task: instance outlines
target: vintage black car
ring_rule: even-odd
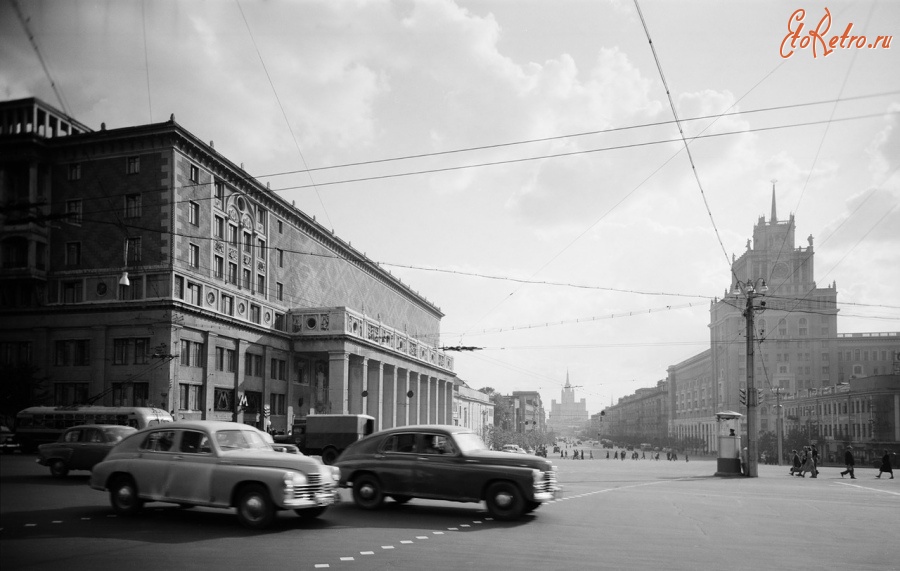
[[[351,445],[341,454],[336,463],[341,472],[340,486],[352,488],[354,502],[363,509],[376,509],[388,497],[403,504],[414,498],[421,498],[468,502],[485,502],[489,513],[497,519],[513,519],[532,511],[541,505],[561,496],[555,467],[547,459],[525,454],[513,454],[489,450],[477,434],[463,426],[424,425],[392,428],[369,436]]]
[[[37,463],[49,467],[51,475],[58,478],[64,478],[70,470],[91,470],[94,466],[105,458],[113,447],[125,437],[137,431],[134,427],[115,425],[81,425],[68,428],[56,442],[39,445]]]

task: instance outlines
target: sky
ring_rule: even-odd
[[[774,185],[779,220],[795,214],[797,248],[815,238],[815,276],[819,285],[838,284],[838,332],[900,332],[900,43],[866,48],[880,36],[900,35],[900,1],[872,1],[471,0],[373,1],[20,0],[0,3],[0,100],[37,96],[95,130],[175,120],[365,254],[442,310],[440,345],[480,348],[454,354],[456,374],[474,389],[539,391],[548,412],[568,379],[591,414],[666,377],[666,369],[709,348],[710,302],[729,288],[731,256],[741,256],[760,215],[769,218]]]

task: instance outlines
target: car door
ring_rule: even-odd
[[[132,461],[131,474],[137,485],[139,493],[142,497],[160,500],[165,498],[165,490],[169,465],[177,451],[173,449],[176,434],[175,430],[162,428],[147,433],[140,445],[138,457]]]
[[[199,430],[179,430],[175,445],[176,452],[171,456],[166,477],[165,495],[168,500],[186,503],[210,503],[212,495],[210,490],[213,473],[218,462],[218,458],[210,443],[210,438],[208,434]]]
[[[386,438],[374,456],[375,461],[372,467],[376,468],[377,474],[383,486],[383,490],[385,494],[413,495],[414,489],[414,468],[416,461],[418,434],[414,432],[401,432],[390,435]]]
[[[86,428],[81,431],[81,438],[79,444],[74,448],[70,463],[70,468],[78,470],[89,470],[106,456],[110,449],[110,445],[107,440],[102,430],[95,428]]]
[[[478,494],[472,491],[473,474],[449,435],[439,433],[427,432],[420,435],[419,452],[416,456],[415,473],[416,495],[421,497],[442,498],[453,500],[471,499]]]

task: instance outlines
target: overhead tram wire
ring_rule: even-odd
[[[655,48],[652,41],[647,25],[639,5],[638,0],[634,0],[635,5],[647,38],[662,82],[683,143],[696,181],[709,217],[716,235],[718,241],[729,269],[733,272],[728,256],[708,203],[687,139],[684,134],[671,93]]]
[[[29,19],[25,17],[17,0],[11,0],[12,5],[33,49],[34,50],[56,96],[67,118],[72,119],[69,110],[68,105],[61,90],[57,85],[53,78],[48,66],[37,44],[37,42],[28,24]]]
[[[263,59],[240,3],[240,0],[234,0],[237,6],[245,25],[247,31],[266,76],[286,124],[289,132],[302,162],[307,175],[312,183],[311,186],[315,189],[316,195],[322,208],[329,225],[333,228],[333,225],[318,188],[315,183],[310,172],[304,156],[291,126],[291,125],[268,70]]]

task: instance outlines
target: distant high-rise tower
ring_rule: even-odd
[[[549,429],[561,434],[572,434],[582,429],[588,421],[589,415],[586,406],[586,400],[582,398],[576,403],[574,389],[570,384],[569,375],[567,371],[566,383],[561,393],[561,402],[558,403],[554,398],[551,403],[551,409],[548,424]]]

